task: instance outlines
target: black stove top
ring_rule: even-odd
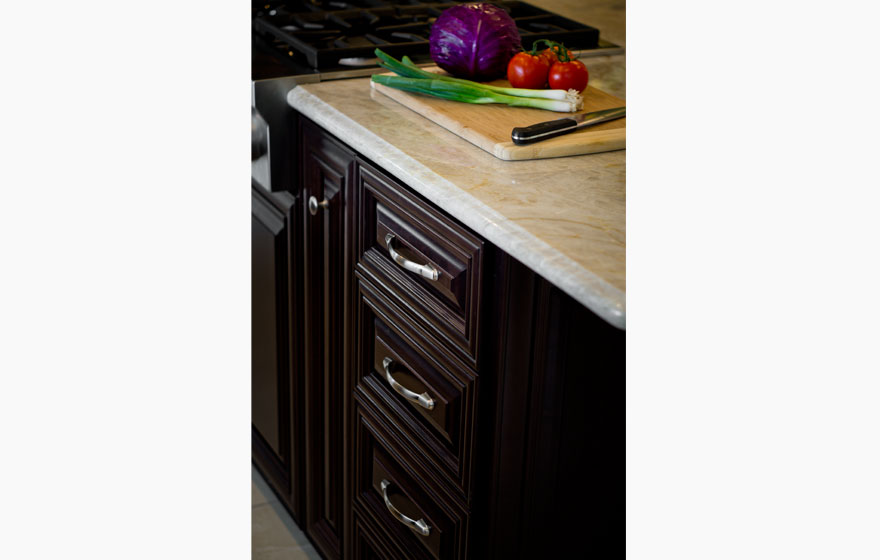
[[[252,78],[256,80],[286,76],[305,76],[319,74],[326,77],[343,76],[349,71],[377,68],[374,51],[377,47],[397,58],[406,54],[416,62],[429,62],[429,37],[431,24],[446,9],[461,2],[425,2],[417,0],[355,0],[348,2],[333,0],[292,0],[294,1],[252,3]],[[516,23],[524,46],[530,46],[537,39],[549,39],[561,42],[574,51],[586,51],[617,46],[600,41],[598,29],[565,18],[520,1],[499,1],[493,3],[506,10]]]

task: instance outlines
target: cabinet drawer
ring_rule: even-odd
[[[478,377],[467,368],[424,342],[397,319],[389,304],[378,290],[365,279],[359,282],[359,306],[361,353],[358,357],[356,390],[369,399],[391,419],[402,441],[414,448],[414,452],[432,462],[448,476],[466,499],[469,492],[473,435],[476,412]]]
[[[397,549],[389,537],[379,530],[369,516],[361,513],[358,507],[354,507],[352,513],[352,531],[353,537],[352,548],[354,560],[397,560],[408,556]]]
[[[356,183],[359,194],[359,238],[358,243],[359,267],[377,278],[400,303],[407,313],[430,326],[436,337],[476,362],[483,244],[479,238],[384,174],[362,162],[358,168]],[[435,279],[429,278],[433,271],[437,273]]]
[[[465,558],[468,517],[467,511],[446,496],[433,480],[413,468],[402,452],[387,435],[387,429],[376,415],[359,406],[355,409],[357,419],[354,476],[354,508],[362,510],[375,520],[377,527],[402,549],[408,552],[408,558],[421,558],[439,560]]]

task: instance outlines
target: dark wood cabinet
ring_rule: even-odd
[[[363,517],[372,519],[388,541],[407,551],[405,558],[431,560],[466,558],[469,512],[467,505],[458,497],[450,494],[441,478],[430,476],[400,444],[400,440],[392,435],[394,429],[392,416],[386,416],[359,395],[356,399],[353,447],[356,451],[352,462],[353,490],[353,502],[363,513]]]
[[[330,558],[340,558],[345,508],[343,470],[347,392],[344,386],[344,371],[347,352],[350,345],[348,323],[350,315],[351,272],[350,259],[353,236],[351,232],[352,178],[354,171],[354,153],[304,118],[300,123],[300,167],[303,201],[303,223],[304,347],[306,475],[306,530],[324,556]]]
[[[456,353],[474,367],[479,357],[478,352],[482,283],[483,240],[410,191],[380,169],[361,160],[358,166],[357,189],[360,199],[358,214],[358,270],[375,278],[388,289],[388,294],[399,306],[409,323],[423,325],[430,335],[449,348],[446,354]]]
[[[365,278],[359,276],[358,335],[358,351],[354,373],[354,395],[372,404],[385,416],[395,419],[402,445],[410,449],[412,454],[425,462],[429,471],[444,472],[456,492],[466,501],[472,482],[472,455],[479,377],[466,365],[450,357],[417,334],[408,323],[401,322],[381,289]]]
[[[625,333],[609,325],[509,255],[490,244],[310,120],[296,116],[296,204],[254,203],[254,458],[324,558],[451,559],[550,557],[614,558],[624,556],[624,443]]]
[[[542,557],[572,557],[571,550],[578,550],[582,558],[623,558],[625,551],[625,332],[613,327],[510,256],[497,252],[491,276],[496,293],[487,311],[494,319],[487,336],[492,342],[487,370],[494,373],[490,389],[484,384],[483,417],[491,424],[481,429],[478,442],[478,460],[481,497],[477,499],[486,509],[477,530],[481,537],[475,541],[477,557],[519,558]]]
[[[391,538],[385,535],[365,513],[355,503],[352,508],[352,536],[351,553],[350,557],[356,560],[389,560],[407,558],[407,554],[401,551]]]
[[[300,399],[301,378],[298,374],[299,336],[297,317],[298,309],[296,293],[299,270],[297,243],[299,239],[296,198],[286,192],[270,193],[254,183],[252,190],[252,433],[254,460],[279,494],[284,497],[295,516],[299,515],[302,486],[298,481],[302,475],[300,446],[302,442],[300,412],[296,404]]]

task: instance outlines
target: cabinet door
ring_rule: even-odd
[[[623,558],[625,543],[625,367],[626,333],[610,325],[524,265],[500,251],[493,256],[495,291],[491,304],[493,350],[489,367],[494,371],[494,419],[482,422],[494,424],[486,444],[476,451],[485,469],[488,512],[485,525],[476,530],[477,557],[510,558],[567,558],[577,549],[583,558]]]
[[[269,193],[258,186],[252,186],[252,443],[254,460],[296,515],[298,511],[300,470],[296,464],[300,455],[298,409],[292,405],[298,394],[295,310],[295,268],[291,252],[295,246],[291,236],[295,232],[294,197],[285,192]]]
[[[343,492],[344,470],[343,447],[347,400],[343,373],[349,345],[349,337],[346,319],[348,315],[351,269],[350,248],[346,206],[354,155],[304,118],[301,124],[301,151],[300,156],[304,206],[304,329],[305,389],[307,465],[306,469],[307,499],[307,531],[326,558],[340,558],[345,513]]]

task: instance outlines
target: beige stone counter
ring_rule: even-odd
[[[371,89],[368,77],[295,86],[287,98],[291,105],[488,240],[522,262],[612,324],[625,329],[626,304],[625,227],[625,151],[521,162],[502,161]],[[623,55],[585,60],[591,72],[591,84],[621,97],[625,97],[625,60]],[[580,4],[563,0],[531,2],[594,26],[604,29],[600,24],[553,7],[558,4]],[[607,39],[623,44],[623,24]]]

